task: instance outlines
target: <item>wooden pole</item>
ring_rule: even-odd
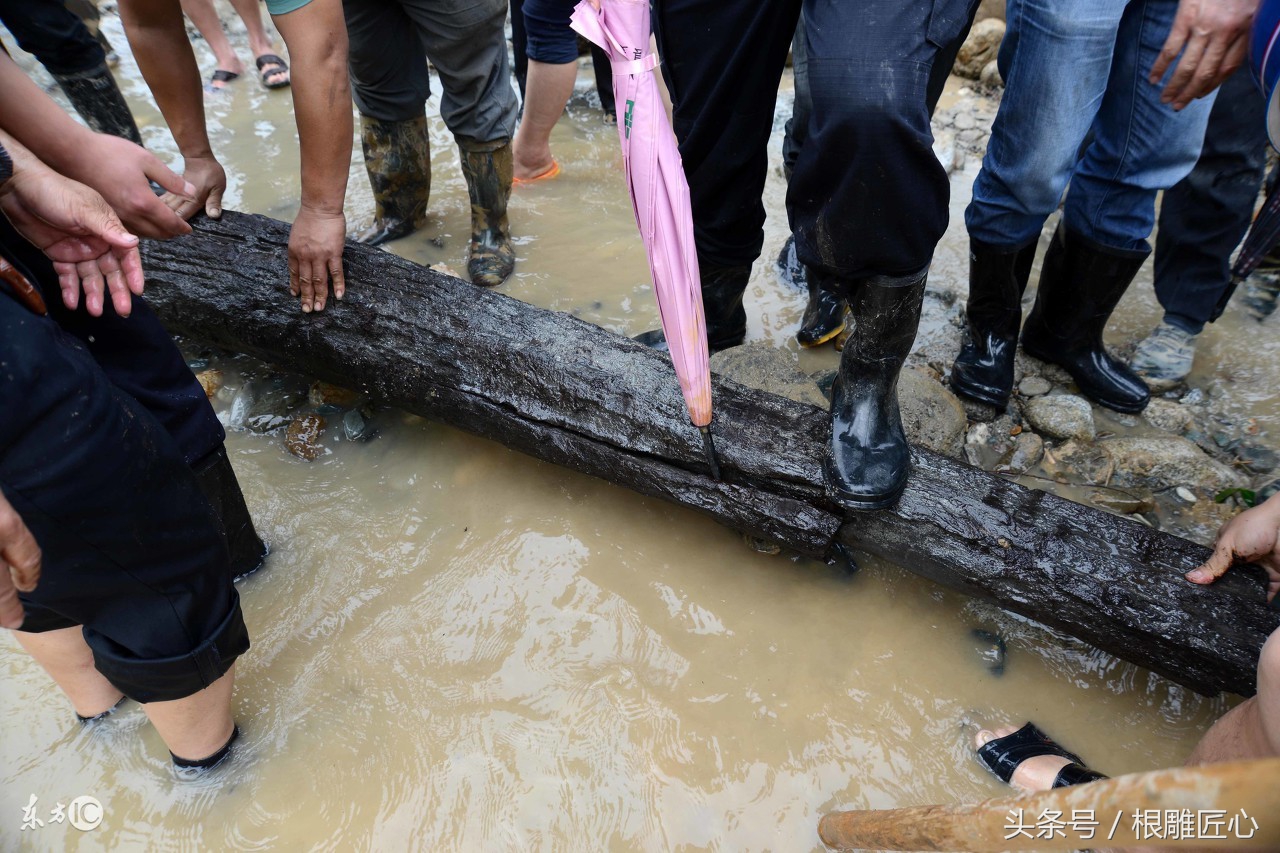
[[[1280,850],[1280,757],[1152,771],[1092,783],[962,805],[834,812],[821,818],[818,831],[824,843],[833,848],[908,851],[972,851],[1108,849],[1133,846]]]

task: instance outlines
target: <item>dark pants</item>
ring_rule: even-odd
[[[528,38],[523,11],[524,0],[510,0],[513,57],[514,61],[514,73],[517,80],[522,104],[525,98],[529,54],[528,49]],[[609,114],[616,113],[612,84],[612,68],[606,53],[597,46],[591,44],[591,52],[594,75],[602,111]],[[569,4],[570,12],[574,4]]]
[[[353,99],[361,115],[387,122],[406,121],[423,116],[425,102],[431,94],[428,64],[436,71],[443,90],[440,99],[441,116],[454,136],[481,142],[505,141],[513,135],[518,108],[517,96],[511,89],[504,31],[507,14],[506,0],[342,0],[349,39],[349,62]]]
[[[901,275],[926,267],[947,224],[949,188],[946,172],[933,154],[927,92],[934,61],[941,47],[953,43],[968,21],[971,0],[804,0],[809,81],[814,113],[788,189],[788,210],[800,260],[835,280],[856,281],[878,274]],[[674,104],[674,125],[689,182],[700,265],[704,267],[733,267],[752,263],[761,253],[765,212],[761,199],[778,85],[802,0],[656,0],[655,20],[664,72]]]
[[[807,132],[808,122],[812,114],[812,97],[809,89],[807,52],[805,46],[804,19],[801,15],[792,44],[792,62],[795,92],[792,116],[786,123],[783,144],[783,159],[784,173],[789,181]],[[941,48],[932,66],[926,92],[926,97],[929,114],[933,115],[959,51],[970,30],[979,4],[975,1],[971,5],[963,28],[951,42]]]
[[[1231,295],[1230,257],[1249,227],[1266,164],[1265,104],[1247,66],[1243,66],[1223,84],[1211,111],[1201,154],[1192,172],[1164,194],[1158,224],[1154,273],[1155,292],[1164,310],[1165,321],[1195,335],[1221,315]]]
[[[90,71],[104,65],[106,56],[103,47],[77,15],[68,9],[61,0],[0,0],[0,21],[11,33],[22,49],[36,56],[37,60],[53,75],[71,75]]]
[[[143,298],[134,297],[131,317],[120,319],[106,298],[102,317],[92,318],[81,304],[77,312],[68,311],[61,302],[56,275],[47,257],[18,235],[7,220],[0,216],[0,250],[26,272],[28,278],[41,290],[50,313],[64,332],[80,340],[113,384],[145,407],[172,436],[186,461],[193,466],[222,447],[226,435],[209,401],[170,336]]]
[[[0,288],[0,489],[21,516],[42,550],[43,572],[35,591],[19,595],[25,610],[24,631],[39,632],[81,626],[98,670],[124,694],[140,702],[166,701],[189,696],[218,680],[249,645],[218,519],[173,437],[140,402],[110,380],[82,340],[64,331],[52,317],[38,317]]]

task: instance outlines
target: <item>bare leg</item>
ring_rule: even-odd
[[[219,751],[231,738],[234,725],[231,713],[231,704],[234,670],[234,665],[228,672],[204,690],[182,699],[144,704],[143,709],[172,753],[182,758],[196,760],[210,756]]]
[[[216,68],[236,74],[244,73],[244,67],[234,51],[226,34],[221,20],[214,6],[213,0],[181,0],[181,6],[184,13],[192,22],[208,44],[216,59]],[[222,88],[224,84],[212,83],[213,88]]]
[[[549,64],[530,59],[523,119],[513,141],[514,178],[518,180],[530,180],[549,171],[554,166],[549,141],[552,129],[563,113],[568,100],[572,93],[577,71],[577,63]]]
[[[20,644],[45,670],[70,700],[77,714],[86,718],[107,712],[117,704],[124,695],[95,669],[92,652],[84,640],[82,630],[79,626],[39,633],[13,631],[14,636]]]
[[[265,28],[258,0],[230,0],[233,7],[245,25],[251,49],[255,58],[270,54],[276,54],[276,49]],[[289,72],[285,69],[269,70],[265,84],[276,85],[289,81]]]

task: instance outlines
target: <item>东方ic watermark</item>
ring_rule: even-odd
[[[31,794],[28,802],[22,811],[22,821],[20,829],[24,831],[44,828],[46,824],[52,825],[66,822],[76,829],[82,831],[91,831],[101,824],[105,814],[104,808],[99,800],[91,796],[78,796],[68,804],[57,802],[49,809],[47,818],[42,818],[37,795]]]

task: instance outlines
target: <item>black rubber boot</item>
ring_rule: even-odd
[[[743,304],[743,296],[750,276],[751,266],[747,265],[736,267],[709,267],[701,269],[701,287],[709,350],[715,352],[740,345],[746,337],[746,313]],[[645,345],[665,352],[670,351],[661,328],[642,333],[634,338]]]
[[[233,469],[222,445],[215,450],[192,466],[202,491],[218,516],[229,552],[232,580],[239,580],[262,567],[269,550],[257,534]]]
[[[374,246],[407,236],[422,227],[426,219],[431,187],[430,153],[425,115],[404,121],[385,121],[361,115],[361,140],[365,165],[376,204],[375,219],[372,226],[355,236],[357,242]]]
[[[134,118],[109,68],[104,63],[89,71],[66,75],[54,75],[55,79],[78,113],[93,130],[126,139],[141,146],[142,140]]]
[[[1148,387],[1127,365],[1107,354],[1102,340],[1106,323],[1151,250],[1121,250],[1097,244],[1059,225],[1044,261],[1035,305],[1022,331],[1022,347],[1027,354],[1062,367],[1072,376],[1082,393],[1102,406],[1124,413],[1140,413],[1151,399]]]
[[[831,406],[832,434],[824,468],[827,495],[833,500],[851,509],[878,509],[895,504],[904,489],[910,469],[910,452],[901,420],[896,389],[901,368],[916,337],[928,270],[902,277],[876,276],[846,290],[855,330],[843,348],[839,371],[834,385]]]
[[[1027,285],[1037,246],[1035,241],[1019,250],[1004,251],[970,238],[970,288],[967,306],[968,328],[967,338],[953,366],[950,382],[956,392],[972,399],[1004,409],[1012,392],[1016,349],[1022,316],[1021,300]]]
[[[801,346],[807,348],[816,347],[836,338],[845,328],[846,303],[844,298],[820,286],[818,282],[820,276],[810,273],[806,269],[805,276],[809,297],[800,327],[796,334],[796,339]]]
[[[508,139],[480,142],[459,137],[458,141],[463,171],[471,200],[472,232],[469,248],[468,273],[473,284],[484,287],[500,286],[514,270],[515,254],[511,240],[507,208],[512,186],[513,164],[511,144]]]

